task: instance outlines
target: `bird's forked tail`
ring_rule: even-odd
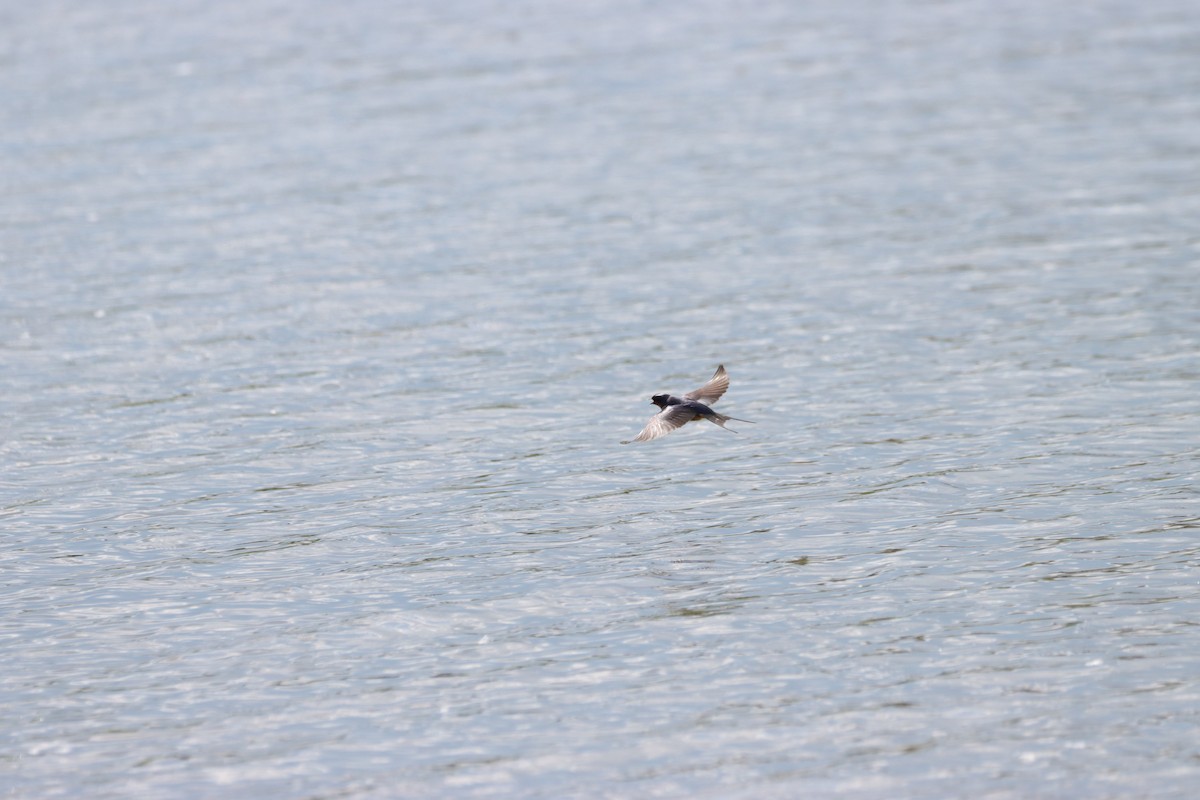
[[[736,430],[727,428],[724,424],[728,421],[737,421],[752,424],[757,424],[751,421],[733,417],[715,412],[711,415],[704,418],[730,432],[738,433]]]

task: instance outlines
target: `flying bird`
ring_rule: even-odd
[[[653,440],[666,435],[688,423],[699,420],[707,420],[731,432],[737,432],[724,426],[727,421],[752,422],[721,414],[712,410],[709,406],[719,400],[729,387],[729,377],[723,365],[719,365],[711,379],[701,387],[680,397],[667,394],[658,394],[651,397],[651,402],[660,408],[660,412],[652,417],[637,437],[621,444]]]

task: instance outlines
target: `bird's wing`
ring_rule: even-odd
[[[698,401],[705,404],[710,405],[720,399],[729,387],[729,379],[723,365],[719,365],[711,379],[701,387],[684,395],[685,399]]]
[[[648,441],[665,436],[693,419],[696,415],[694,410],[681,405],[668,406],[668,407],[652,417],[641,432],[631,441],[636,442]]]

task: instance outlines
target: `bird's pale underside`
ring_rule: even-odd
[[[690,422],[701,420],[707,420],[731,432],[737,432],[725,427],[725,422],[729,420],[748,422],[713,411],[710,406],[721,398],[729,387],[729,377],[723,365],[719,365],[711,379],[701,387],[680,397],[667,394],[653,395],[651,402],[661,408],[660,412],[651,418],[637,437],[621,444],[648,441],[662,437]]]

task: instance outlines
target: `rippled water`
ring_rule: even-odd
[[[688,3],[150,3],[43,3],[4,12],[0,228],[0,643],[0,793],[7,797],[1067,797],[1189,797],[1200,783],[1200,542],[1200,233],[1200,16],[1190,2]],[[649,394],[696,387],[723,361],[734,383],[717,409],[755,421],[736,436],[699,424],[647,445],[621,446],[650,416]]]

